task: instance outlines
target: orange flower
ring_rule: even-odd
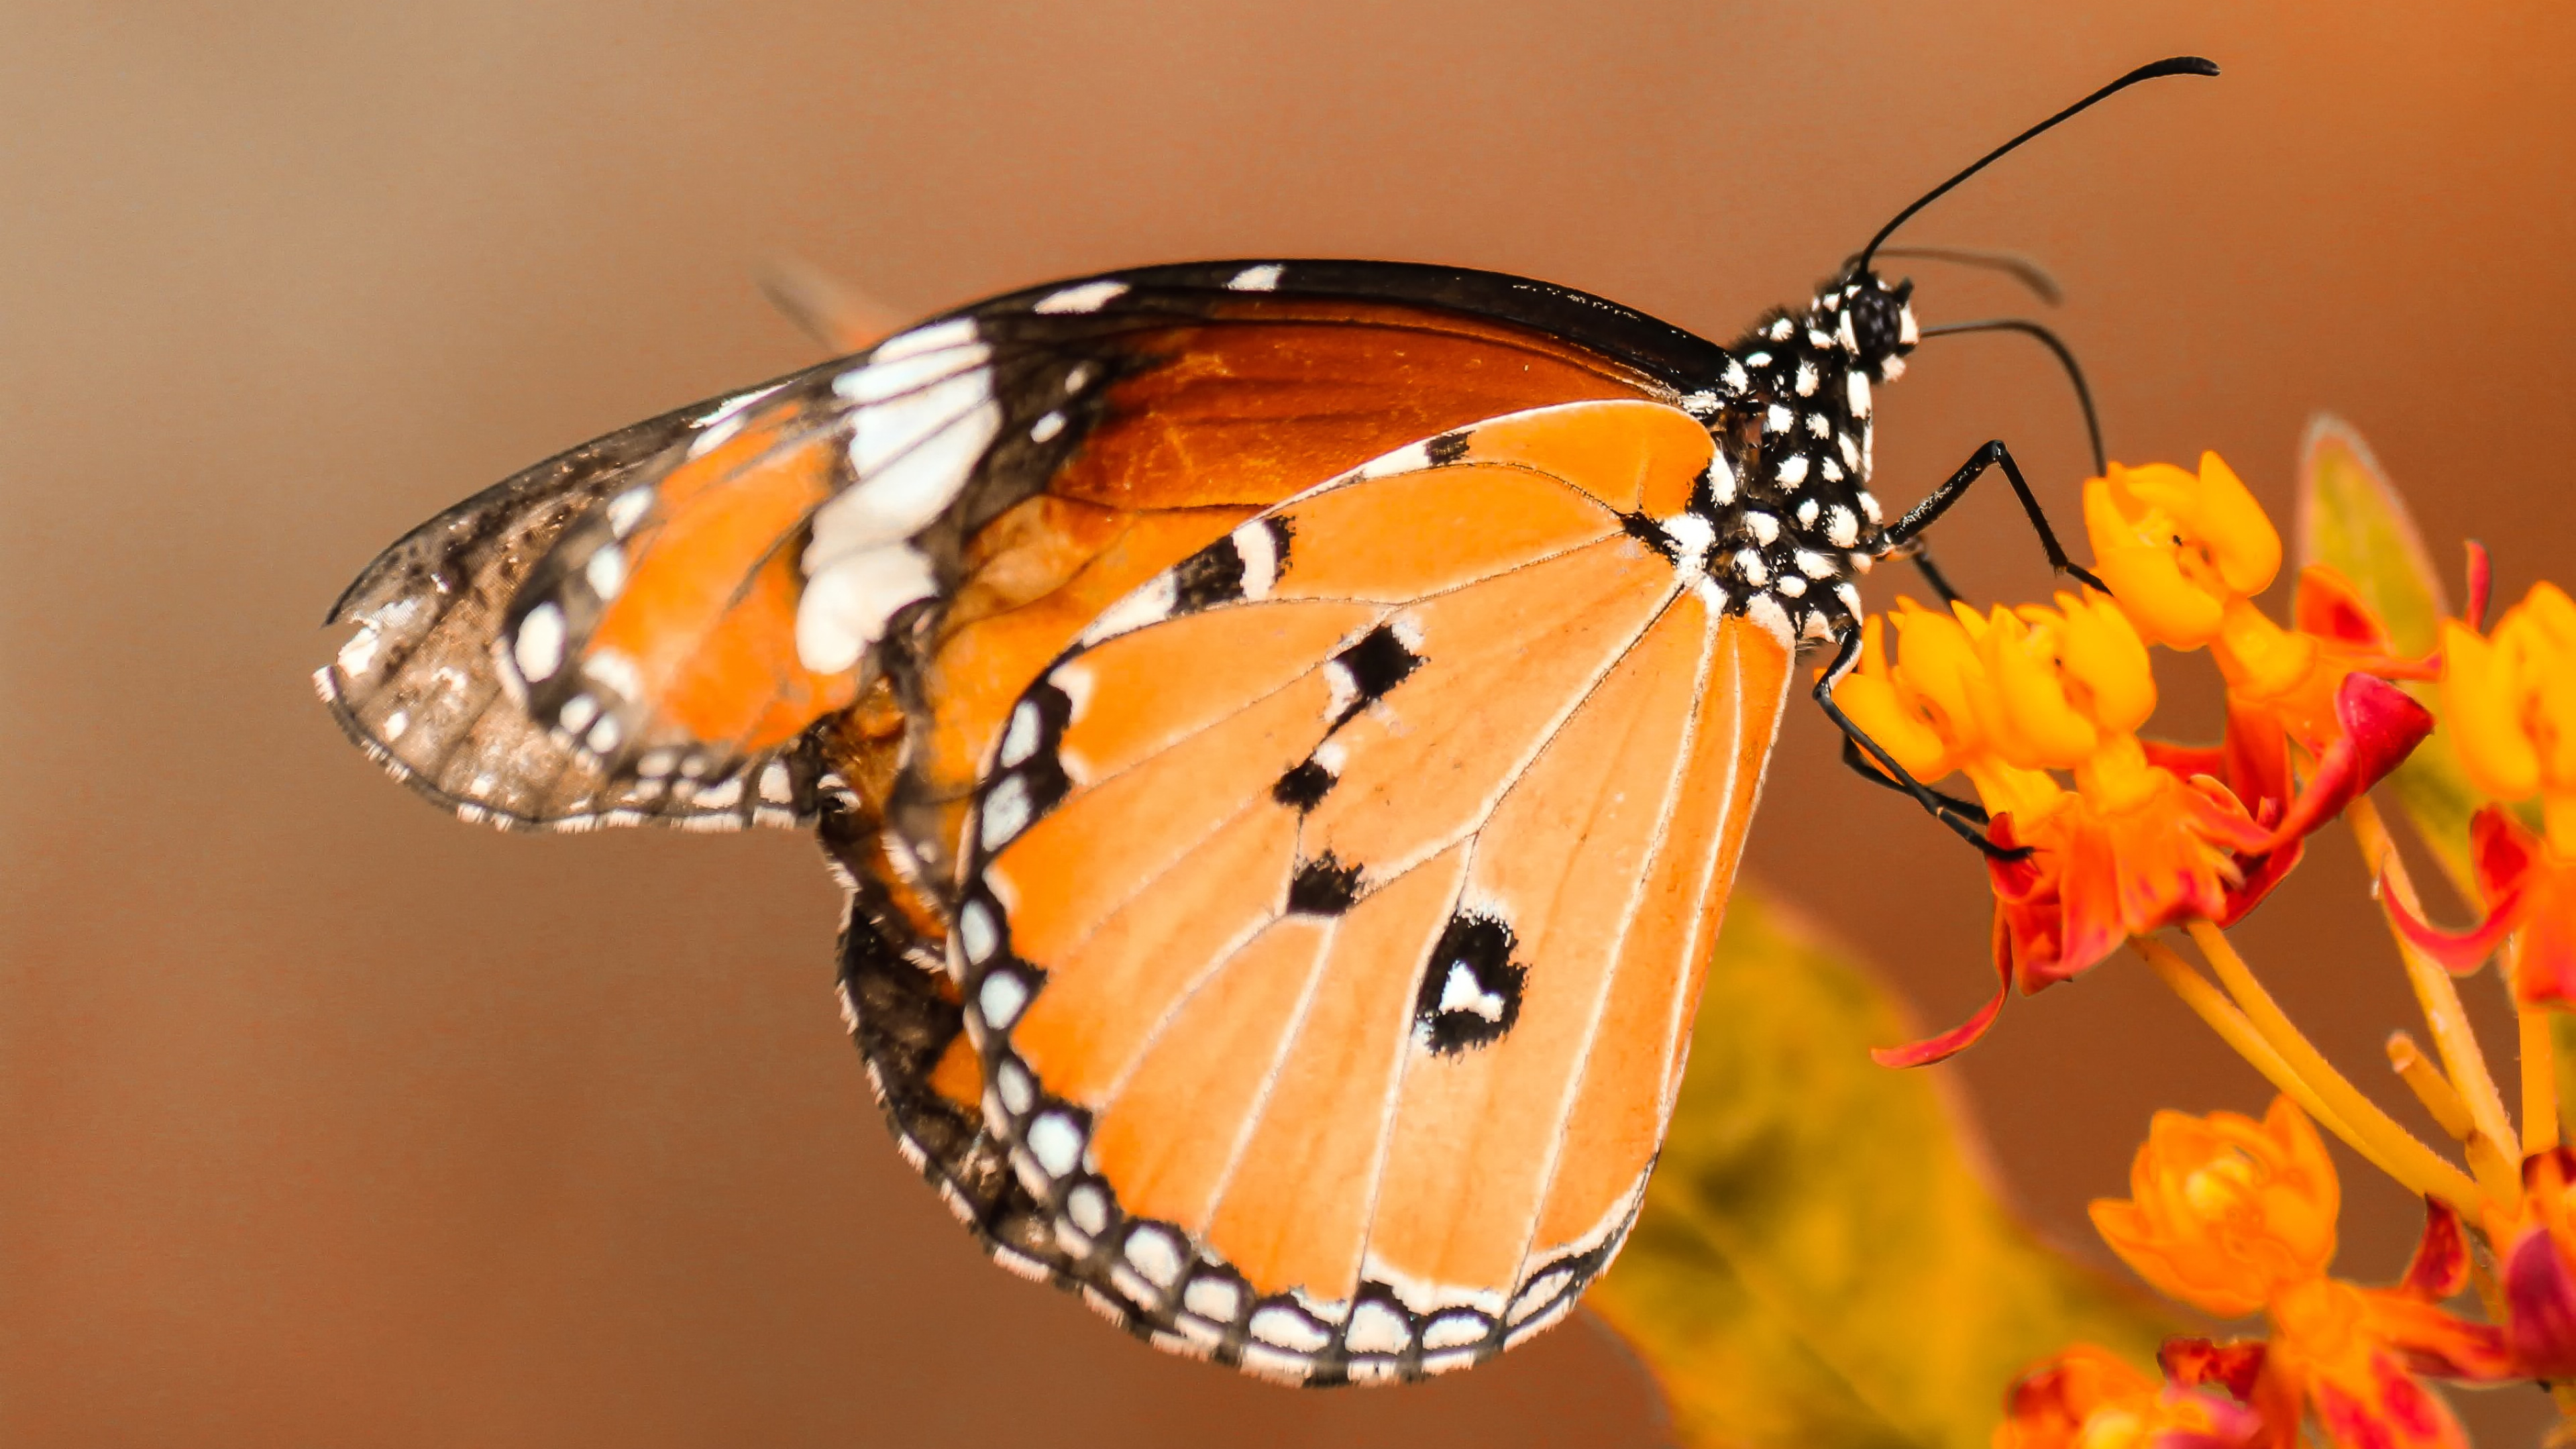
[[[2438,1306],[2467,1284],[2466,1236],[2452,1211],[2429,1201],[2426,1232],[2406,1277],[2394,1288],[2369,1289],[2329,1276],[2340,1190],[2330,1159],[2305,1116],[2284,1096],[2260,1124],[2235,1113],[2158,1113],[2132,1167],[2133,1199],[2095,1201],[2092,1220],[2114,1251],[2160,1290],[2213,1314],[2233,1317],[2264,1310],[2274,1330],[2268,1344],[2217,1346],[2190,1339],[2168,1344],[2167,1373],[2182,1383],[2225,1382],[2240,1399],[2260,1407],[2279,1444],[2295,1441],[2282,1405],[2306,1402],[2337,1446],[2466,1446],[2458,1425],[2417,1374],[2493,1383],[2516,1373],[2500,1330],[2457,1318]]]
[[[2479,790],[2502,803],[2537,800],[2545,829],[2535,833],[2500,802],[2481,811],[2472,823],[2472,858],[2489,911],[2483,922],[2461,934],[2440,933],[2390,901],[2392,916],[2405,934],[2456,972],[2472,971],[2510,937],[2520,935],[2513,986],[2522,1005],[2576,1006],[2576,600],[2544,581],[2504,615],[2488,638],[2456,620],[2444,622],[2444,715],[2465,770]]]
[[[2089,1214],[2107,1243],[2150,1283],[2171,1296],[2222,1317],[2237,1317],[2260,1309],[2284,1288],[2322,1277],[2335,1249],[2340,1185],[2318,1135],[2303,1113],[2283,1096],[2260,1124],[2237,1113],[2218,1112],[2202,1118],[2171,1111],[2158,1112],[2131,1168],[2132,1199],[2094,1201]]]
[[[2007,1398],[2007,1416],[1993,1434],[1993,1449],[2226,1449],[2254,1444],[2263,1426],[2250,1411],[2221,1397],[2178,1384],[2160,1384],[2102,1348],[2080,1343],[2032,1367],[2012,1386]]]

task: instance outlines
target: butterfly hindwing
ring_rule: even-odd
[[[1422,440],[1238,525],[1097,616],[1014,704],[974,798],[949,945],[966,1027],[980,1039],[986,1116],[1079,1278],[1131,1305],[1147,1331],[1266,1373],[1309,1381],[1412,1376],[1475,1361],[1562,1314],[1623,1235],[1668,1111],[1691,1004],[1787,679],[1787,642],[1747,620],[1652,519],[1681,513],[1713,458],[1706,428],[1662,403],[1628,400],[1545,407]]]

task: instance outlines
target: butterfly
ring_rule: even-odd
[[[1918,548],[1922,531],[1990,465],[2011,478],[2056,564],[2071,568],[2000,443],[1895,520],[1871,493],[1874,396],[1921,341],[1908,283],[1880,277],[1871,256],[1907,216],[2020,142],[2139,79],[2216,69],[2186,58],[2139,69],[2003,146],[1906,210],[1800,308],[1773,313],[1726,347],[1578,290],[1494,273],[1384,262],[1249,260],[1136,268],[1013,292],[927,320],[854,355],[637,424],[531,468],[427,522],[375,560],[331,612],[353,630],[316,683],[350,738],[416,790],[470,819],[517,828],[814,826],[850,895],[839,962],[845,1013],[899,1146],[1004,1267],[1070,1288],[1155,1345],[1304,1384],[1406,1380],[1483,1361],[1564,1316],[1633,1225],[1683,1071],[1697,994],[1802,649],[1831,649],[1815,699],[1859,659],[1858,573]],[[1924,789],[1843,721],[1884,775],[1973,839],[1974,807]]]

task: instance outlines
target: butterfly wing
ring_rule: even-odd
[[[614,773],[528,712],[494,653],[508,610],[568,533],[599,518],[609,501],[630,491],[771,388],[700,403],[636,424],[531,467],[422,524],[374,560],[334,604],[327,623],[356,626],[333,660],[315,674],[322,698],[351,740],[422,795],[470,819],[511,827],[566,829],[648,822],[712,828],[790,822],[809,813],[821,771],[809,747],[791,741],[748,762],[735,789],[686,798]]]
[[[1714,456],[1706,428],[1665,404],[1625,399],[1544,407],[1417,443],[1243,523],[1095,617],[1014,703],[972,802],[948,955],[979,1056],[985,1115],[1076,1281],[1167,1345],[1301,1381],[1409,1377],[1475,1362],[1560,1316],[1625,1235],[1669,1112],[1696,992],[1788,679],[1789,641],[1747,620],[1702,572],[1707,534],[1678,521]]]
[[[807,732],[863,696],[888,655],[940,653],[887,701],[929,721],[911,743],[940,751],[947,768],[922,772],[918,804],[954,825],[991,726],[1025,680],[1091,611],[1260,507],[1404,439],[1500,411],[1569,397],[1673,395],[1664,377],[1707,367],[1707,343],[1599,300],[1522,279],[1393,263],[1196,263],[1036,288],[931,320],[855,357],[626,430],[535,468],[422,527],[371,566],[333,615],[360,628],[318,683],[351,737],[421,791],[473,818],[554,828],[655,821],[712,825],[809,818],[821,774]],[[871,734],[874,769],[901,745]]]

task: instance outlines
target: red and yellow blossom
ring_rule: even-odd
[[[2439,1203],[2429,1203],[2427,1230],[2407,1275],[2395,1288],[2371,1289],[2329,1276],[2340,1197],[2336,1174],[2313,1125],[2286,1096],[2259,1123],[2236,1113],[2159,1113],[2132,1166],[2132,1199],[2094,1202],[2092,1219],[2110,1246],[2149,1282],[2175,1298],[2222,1317],[2264,1311],[2272,1329],[2269,1340],[2222,1345],[2183,1339],[2168,1345],[2168,1378],[2186,1385],[2219,1384],[2267,1421],[2267,1443],[2294,1444],[2300,1404],[2338,1446],[2461,1446],[2467,1442],[2454,1418],[2418,1376],[2496,1383],[2516,1375],[2517,1366],[2499,1329],[2457,1318],[2438,1305],[2466,1287],[2470,1258],[2459,1218]]]
[[[2156,690],[2144,640],[2111,600],[2060,593],[2054,605],[1936,612],[1902,599],[1892,616],[1899,648],[1886,650],[1880,618],[1869,621],[1861,666],[1837,688],[1836,702],[1918,779],[1936,779],[1954,771],[1968,776],[1991,818],[1989,839],[2009,853],[1989,862],[1998,903],[1995,933],[1997,993],[1969,1022],[1929,1040],[1878,1054],[1886,1065],[1915,1065],[1948,1057],[1983,1035],[2016,985],[2025,995],[2078,974],[2136,935],[2195,917],[2230,919],[2251,906],[2238,856],[2259,850],[2273,835],[2214,780],[2187,780],[2154,762],[2136,732],[2155,708]],[[2074,791],[2060,784],[2051,771],[2071,773]]]
[[[2264,1423],[2258,1414],[2218,1394],[2170,1381],[2161,1384],[2106,1350],[2080,1343],[2032,1367],[2012,1386],[2007,1399],[2007,1415],[1993,1435],[1993,1449],[2250,1449],[2263,1442]]]
[[[2457,620],[2443,624],[2443,714],[2470,782],[2494,801],[2474,819],[2470,855],[2489,913],[2479,925],[2458,936],[2437,932],[2399,908],[2391,912],[2408,936],[2455,971],[2472,970],[2510,938],[2519,936],[2513,985],[2524,1006],[2576,1006],[2576,600],[2544,581],[2502,617],[2487,637]],[[2507,806],[2536,800],[2544,827],[2534,832]]]
[[[2055,605],[1937,612],[1902,599],[1889,617],[1868,621],[1861,666],[1837,687],[1836,702],[1918,780],[1965,773],[1990,817],[1998,991],[1970,1021],[1931,1039],[1878,1054],[1890,1066],[1936,1062],[1977,1040],[2015,987],[2026,994],[2079,974],[2132,938],[2198,919],[2229,925],[2257,905],[2298,859],[2302,841],[2403,760],[2431,729],[2431,716],[2387,679],[2424,674],[2428,665],[2395,657],[2381,625],[2341,576],[2317,567],[2302,575],[2296,630],[2274,625],[2252,602],[2280,570],[2281,538],[2242,482],[2212,453],[2195,474],[2167,465],[2112,469],[2086,485],[2086,518],[2101,574],[2117,596],[2057,594]],[[2225,745],[2201,751],[2153,743],[2138,736],[2157,702],[2147,645],[2210,649],[2228,682],[2230,726]]]

